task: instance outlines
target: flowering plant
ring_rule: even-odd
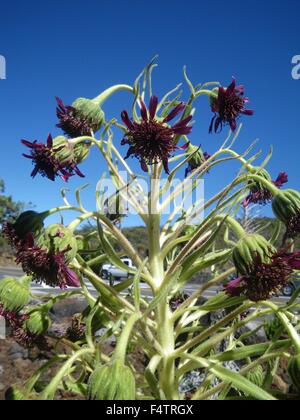
[[[153,60],[131,86],[115,85],[93,99],[79,98],[71,105],[66,105],[57,97],[57,116],[64,135],[54,138],[50,135],[45,143],[23,140],[34,166],[32,178],[39,174],[54,182],[58,176],[66,183],[71,176],[84,176],[78,167],[93,152],[99,152],[106,163],[115,191],[107,198],[103,187],[105,176],[101,177],[96,189],[96,210],[89,211],[83,205],[80,188],[76,192],[77,204],[71,204],[63,190],[64,205],[41,213],[25,212],[13,223],[5,223],[2,232],[16,252],[16,261],[26,274],[22,279],[7,278],[0,281],[0,312],[7,320],[17,341],[27,347],[36,346],[46,352],[49,360],[22,386],[12,386],[7,394],[10,399],[54,399],[59,391],[71,391],[81,398],[102,400],[167,399],[173,400],[191,398],[195,400],[236,398],[274,400],[284,396],[271,387],[281,357],[289,361],[289,372],[295,391],[300,390],[300,353],[298,288],[287,303],[274,302],[271,298],[279,292],[300,269],[300,252],[294,249],[294,240],[300,232],[300,192],[282,188],[287,179],[286,174],[281,172],[274,183],[266,168],[270,155],[258,167],[254,163],[258,155],[252,155],[253,146],[239,154],[233,149],[239,133],[238,120],[242,115],[251,116],[254,112],[247,109],[244,88],[234,81],[226,88],[215,82],[193,85],[184,68],[184,78],[189,90],[188,101],[181,101],[180,84],[160,100],[152,93],[151,75],[155,65]],[[217,151],[211,155],[189,139],[193,131],[196,100],[206,95],[213,114],[209,130],[212,136],[229,126],[229,135]],[[259,231],[249,232],[239,216],[239,209],[254,203],[264,204],[271,201],[277,221],[270,239],[266,240]],[[241,170],[226,187],[205,201],[200,193],[195,200],[189,200],[193,193],[202,192],[203,181],[214,169],[227,161],[235,161]],[[86,302],[86,309],[74,318],[66,331],[60,334],[52,329],[50,311],[56,302],[75,297],[82,297]],[[121,223],[128,212],[134,212],[147,229],[148,243],[147,256],[141,255],[124,234]],[[120,110],[120,116],[107,121],[105,115],[105,101],[122,89],[132,95],[132,111]],[[126,273],[126,278],[116,285],[108,284],[99,273],[99,265],[108,262]],[[43,282],[55,289],[53,295],[32,304],[33,293],[30,288],[32,282]],[[249,345],[247,341],[256,331],[242,329],[253,321],[258,321],[256,330],[265,327],[268,336],[264,342]],[[46,225],[45,220],[56,213],[77,212],[76,218],[66,226],[61,223]],[[205,272],[207,280],[188,294],[184,290],[190,279]],[[189,375],[197,373],[198,383],[191,389],[184,386]],[[142,174],[140,178],[129,165],[129,157],[138,161]],[[48,382],[41,379],[50,367],[55,367],[55,372]],[[88,221],[92,227],[86,235],[80,231],[80,225]],[[283,224],[286,228],[286,233],[279,247],[278,240]],[[143,368],[137,365],[134,355],[141,352]],[[90,249],[89,240],[96,237],[98,250]],[[106,344],[113,336],[117,345],[108,348]],[[124,255],[132,260],[133,267],[124,264]],[[114,139],[117,132],[122,145],[118,148]],[[219,293],[206,295],[218,285]]]

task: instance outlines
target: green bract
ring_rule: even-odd
[[[64,252],[67,263],[68,262],[72,261],[75,257],[77,253],[77,242],[75,237],[72,231],[68,228],[62,225],[58,224],[52,224],[47,227],[44,232],[42,236],[39,238],[38,243],[39,246],[45,249],[50,250],[56,253],[60,252]]]
[[[255,259],[260,258],[262,262],[266,263],[270,263],[270,257],[277,251],[265,238],[258,234],[252,234],[250,235],[246,235],[241,239],[238,242],[236,246],[233,250],[233,254],[232,255],[234,264],[239,274],[248,274],[252,267]]]
[[[291,218],[300,212],[300,192],[290,189],[285,190],[279,191],[277,195],[273,198],[272,205],[273,211],[276,217],[281,221],[286,224],[288,223]]]
[[[5,310],[10,311],[16,311],[21,310],[24,306],[28,304],[30,296],[30,291],[29,287],[30,277],[24,277],[20,279],[12,278],[8,278],[0,279],[0,304],[2,304]]]
[[[101,127],[104,121],[104,112],[100,108],[98,104],[89,99],[83,98],[79,98],[74,101],[72,105],[78,112],[78,116],[84,120],[87,120],[89,124],[92,128],[94,132],[97,132]]]
[[[79,144],[74,145],[64,136],[57,136],[53,141],[53,149],[57,151],[55,151],[55,156],[63,166],[64,165],[72,164],[77,165],[84,161],[89,155],[90,149],[90,145],[84,142]]]
[[[256,367],[249,372],[247,374],[247,379],[256,385],[260,387],[263,385],[265,377],[265,375],[263,367],[260,365]]]
[[[135,378],[130,368],[119,361],[113,361],[115,362],[98,367],[92,374],[89,380],[88,393],[89,399],[94,400],[135,400],[136,389],[135,388]]]
[[[27,330],[34,334],[38,335],[42,335],[46,333],[50,327],[52,322],[51,323],[51,319],[48,314],[48,309],[42,306],[43,307],[38,307],[31,309],[25,313],[30,317],[25,321],[25,323],[24,324]]]

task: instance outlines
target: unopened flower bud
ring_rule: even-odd
[[[4,309],[8,311],[18,311],[28,304],[30,295],[29,285],[30,277],[24,277],[20,279],[10,278],[5,278],[0,280],[0,302]]]
[[[90,148],[90,144],[86,142],[79,143],[75,145],[69,142],[67,138],[63,136],[57,136],[53,141],[53,146],[55,150],[54,154],[58,161],[59,160],[62,166],[67,166],[71,164],[75,166],[81,163],[89,156]]]
[[[29,310],[26,314],[28,317],[24,324],[25,329],[31,333],[39,336],[40,335],[44,335],[49,329],[51,325],[51,319],[48,314],[48,309],[44,306],[40,306],[42,307],[37,307]]]
[[[251,235],[247,235],[240,239],[236,245],[233,251],[233,261],[238,272],[240,274],[244,275],[249,273],[258,257],[262,263],[270,263],[272,255],[277,251],[265,238],[260,235],[256,234]]]
[[[118,360],[98,367],[92,374],[89,379],[88,390],[89,399],[94,400],[135,400],[136,389],[134,376],[130,368]]]
[[[253,115],[254,111],[246,109],[245,107],[248,101],[248,99],[244,97],[244,86],[237,86],[234,79],[231,84],[226,88],[222,86],[215,88],[210,92],[209,99],[212,112],[215,114],[211,122],[209,132],[212,133],[213,131],[218,132],[225,125],[229,125],[232,131],[235,131],[237,127],[237,119],[242,115]]]
[[[251,382],[257,386],[260,387],[262,387],[264,382],[265,376],[264,370],[261,365],[259,365],[247,373],[246,378]]]
[[[279,192],[274,198],[272,204],[273,211],[276,217],[281,221],[286,224],[288,224],[292,217],[296,216],[300,211],[300,194],[297,190],[288,189]]]

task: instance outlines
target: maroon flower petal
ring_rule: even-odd
[[[288,174],[285,172],[280,172],[277,178],[274,182],[275,185],[279,188],[283,186],[284,184],[288,182]]]
[[[153,118],[155,117],[158,104],[158,98],[156,96],[152,96],[150,99],[149,108],[149,114],[151,119],[155,119]]]
[[[139,163],[141,164],[141,168],[144,172],[148,172],[148,168],[146,163],[145,160],[143,160]]]
[[[36,147],[36,143],[38,142],[34,141],[36,142],[30,142],[26,140],[21,140],[21,143],[27,147],[31,148],[35,148]]]
[[[125,160],[129,158],[131,155],[135,154],[135,149],[132,145],[128,150],[126,157],[125,155]]]
[[[47,140],[47,147],[50,149],[52,149],[53,145],[53,139],[51,134],[49,134]]]
[[[76,273],[72,270],[70,268],[66,267],[65,270],[66,280],[67,286],[71,287],[75,287],[77,288],[81,286],[80,280]]]
[[[233,132],[235,132],[235,131],[237,128],[237,124],[236,120],[232,120],[229,124],[230,124],[230,127]]]
[[[242,283],[243,283],[243,277],[239,277],[235,279],[230,281],[230,282],[225,285],[224,284],[224,289],[228,295],[229,294],[231,296],[240,296],[243,291],[244,287]]]
[[[169,169],[168,160],[166,159],[164,159],[163,162],[164,169],[166,173],[167,174],[171,173],[170,172]]]
[[[121,116],[122,120],[129,130],[135,129],[134,128],[134,126],[130,119],[126,110],[124,110],[121,114]]]
[[[179,150],[184,151],[185,150],[189,147],[190,143],[189,141],[188,143],[187,143],[184,145],[180,147],[178,147]]]
[[[147,109],[145,104],[143,100],[142,99],[141,97],[140,100],[140,108],[141,116],[144,121],[147,121],[148,119]]]
[[[254,115],[255,111],[254,110],[250,110],[244,109],[246,110],[241,111],[241,115],[242,114],[250,116]]]
[[[187,126],[187,125],[192,119],[193,118],[192,115],[187,116],[189,117],[184,118],[184,119],[179,121],[171,127],[174,129],[182,128]]]
[[[163,121],[166,122],[168,122],[175,118],[175,117],[185,109],[185,105],[184,103],[180,103],[172,110],[170,112],[167,116]]]

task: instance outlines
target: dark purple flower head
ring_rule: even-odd
[[[172,311],[174,311],[179,308],[179,306],[189,298],[189,295],[185,293],[181,292],[178,293],[170,299],[169,304]]]
[[[238,296],[242,295],[255,302],[268,299],[280,291],[288,282],[290,277],[294,270],[300,270],[300,252],[288,253],[281,251],[271,256],[270,263],[264,263],[258,255],[248,273],[233,280],[223,287],[230,296]]]
[[[26,140],[22,140],[22,144],[31,149],[31,154],[23,154],[24,157],[31,159],[34,166],[31,176],[34,177],[39,173],[44,177],[54,181],[57,176],[60,176],[64,181],[68,181],[70,177],[76,174],[82,177],[84,176],[79,170],[76,164],[72,159],[68,160],[60,158],[59,153],[63,150],[65,146],[61,145],[57,147],[54,146],[52,136],[49,134],[46,144],[37,142],[37,141],[30,142]]]
[[[13,337],[16,342],[21,346],[27,349],[32,349],[30,348],[36,347],[41,350],[44,351],[49,351],[51,348],[45,336],[44,335],[40,335],[34,334],[25,329],[20,327],[13,330]]]
[[[90,136],[92,133],[92,128],[88,122],[88,120],[79,117],[78,112],[74,107],[69,105],[65,105],[59,97],[55,97],[58,105],[56,109],[56,114],[60,122],[57,127],[62,129],[65,134],[72,138],[83,136]]]
[[[264,205],[270,202],[273,198],[273,196],[271,192],[266,188],[258,183],[256,183],[250,187],[250,192],[249,194],[243,202],[243,206],[245,207],[249,206],[250,203]],[[288,175],[284,172],[280,172],[277,178],[273,183],[273,184],[279,188],[281,188],[284,184],[288,182]]]
[[[286,229],[285,238],[288,239],[293,239],[299,236],[300,234],[300,210],[299,212],[290,218],[286,225]]]
[[[63,102],[59,97],[56,97],[57,104],[56,113],[57,116],[60,121],[57,127],[62,129],[66,135],[71,138],[75,138],[83,136],[90,136],[99,129],[103,121],[103,114],[98,105],[94,104],[91,100],[81,98],[74,102],[74,106],[66,105]]]
[[[81,319],[81,315],[74,315],[72,319],[71,325],[67,330],[66,335],[69,340],[73,342],[81,341],[85,338],[86,326],[82,321]]]
[[[21,327],[21,326],[25,320],[26,321],[29,318],[28,315],[21,315],[19,312],[15,311],[8,311],[4,309],[3,305],[0,304],[0,316],[2,317],[10,324],[13,329]]]
[[[169,174],[168,161],[177,148],[183,150],[187,148],[188,144],[181,148],[177,147],[176,142],[176,136],[189,134],[193,128],[188,125],[192,118],[191,115],[179,121],[171,127],[168,123],[178,115],[183,112],[185,108],[185,104],[181,103],[174,107],[168,115],[162,120],[156,117],[158,101],[157,97],[152,96],[149,105],[148,111],[145,104],[140,98],[141,118],[139,122],[132,121],[129,117],[127,111],[123,111],[121,115],[122,119],[128,130],[122,141],[122,145],[129,144],[129,149],[126,158],[130,156],[135,156],[140,162],[142,169],[147,172],[147,165],[163,162],[165,172]]]
[[[22,244],[18,249],[17,252],[16,262],[21,265],[24,272],[28,275],[32,276],[35,281],[44,281],[48,286],[55,287],[59,286],[62,290],[68,287],[80,287],[80,281],[76,273],[68,267],[66,262],[65,253],[69,251],[69,248],[61,252],[56,252],[43,249],[34,244],[34,239],[32,235],[28,235],[27,239]]]
[[[248,115],[253,115],[254,111],[245,108],[245,104],[250,101],[244,97],[244,86],[236,86],[235,78],[230,85],[226,88],[222,87],[218,88],[218,92],[217,97],[211,99],[211,108],[215,115],[212,120],[209,131],[211,134],[213,131],[218,132],[219,128],[221,131],[223,126],[224,125],[228,124],[233,132],[237,127],[237,120],[241,114]]]
[[[26,314],[21,314],[18,312],[5,310],[0,303],[0,316],[4,317],[4,319],[8,322],[12,329],[12,335],[15,341],[23,347],[28,349],[36,346],[42,350],[49,350],[49,344],[44,336],[40,335],[33,334],[27,330],[24,326],[25,321],[29,319],[29,316]]]

